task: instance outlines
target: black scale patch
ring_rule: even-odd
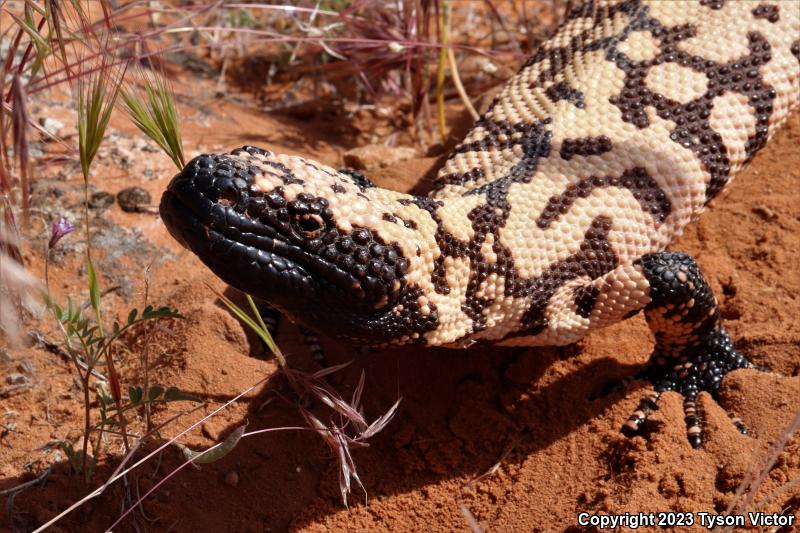
[[[562,215],[567,213],[574,202],[579,198],[587,198],[595,189],[609,187],[622,187],[627,188],[638,202],[643,210],[652,216],[658,226],[668,217],[672,210],[672,205],[666,194],[644,168],[636,167],[625,171],[621,177],[589,177],[569,184],[564,192],[560,195],[551,197],[536,221],[538,227],[545,229]]]
[[[725,4],[725,0],[700,0],[700,5],[707,7],[713,10],[719,10],[723,8]]]
[[[586,232],[578,252],[564,260],[553,263],[545,273],[539,278],[521,283],[522,294],[534,294],[533,301],[523,317],[523,324],[525,328],[519,335],[535,335],[544,330],[548,323],[545,313],[548,304],[558,288],[568,281],[580,277],[588,277],[593,280],[598,278],[613,270],[619,265],[619,261],[608,239],[608,235],[612,227],[612,220],[605,216],[598,216],[592,222],[590,227]],[[583,291],[578,291],[575,297],[579,312],[587,318],[591,312],[596,296],[590,287]]]
[[[446,185],[455,185],[461,187],[465,186],[467,183],[479,180],[486,176],[482,168],[475,168],[465,173],[454,173],[446,174],[437,178],[433,190],[437,191],[441,189]]]
[[[778,5],[770,4],[760,4],[754,9],[752,11],[753,16],[758,19],[765,19],[772,23],[776,23],[780,20],[779,7]]]
[[[585,97],[582,91],[569,87],[569,85],[562,81],[549,87],[545,91],[546,96],[554,103],[557,103],[558,101],[565,100],[571,103],[576,107],[581,109],[585,108]]]
[[[600,155],[612,150],[613,146],[611,139],[604,135],[594,137],[590,137],[566,139],[561,144],[560,155],[563,159],[568,160],[577,155],[582,156]]]
[[[657,20],[648,16],[645,8],[636,17],[630,27],[631,30],[649,30],[653,36],[660,41],[660,51],[654,59],[643,61],[633,61],[613,46],[608,49],[607,58],[625,72],[625,89],[610,101],[621,110],[623,120],[641,129],[649,127],[649,120],[644,111],[645,106],[653,107],[660,118],[673,121],[676,126],[671,132],[670,139],[693,152],[711,176],[706,192],[706,202],[712,200],[726,185],[730,176],[730,161],[721,135],[710,126],[709,119],[715,98],[725,93],[738,93],[747,97],[756,114],[756,131],[748,139],[745,147],[747,162],[766,144],[776,91],[764,83],[758,68],[771,60],[771,46],[759,32],[748,33],[748,45],[750,52],[747,56],[725,63],[716,62],[678,50],[676,44],[695,35],[696,28],[690,24],[667,28]],[[705,75],[708,80],[705,94],[685,104],[651,91],[646,84],[646,77],[651,67],[668,62],[673,63]]]
[[[346,175],[351,178],[352,182],[362,190],[375,187],[375,183],[361,172],[357,170],[350,168],[345,167],[338,169],[339,173]]]
[[[574,291],[574,301],[576,308],[576,313],[583,318],[588,318],[590,317],[597,299],[601,291],[595,286],[588,285],[579,287]]]

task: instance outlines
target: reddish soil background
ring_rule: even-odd
[[[668,392],[643,435],[628,440],[618,430],[648,385],[638,380],[615,386],[644,367],[653,342],[641,315],[593,335],[567,348],[445,350],[414,347],[365,354],[331,339],[322,339],[331,364],[354,361],[332,377],[332,385],[347,399],[365,371],[364,411],[370,421],[403,396],[398,412],[386,429],[353,455],[369,498],[356,491],[345,508],[339,495],[337,462],[314,432],[275,432],[246,438],[222,461],[178,472],[123,521],[116,531],[453,531],[479,527],[487,531],[579,531],[577,513],[725,512],[749,474],[757,471],[800,405],[800,272],[796,264],[800,238],[800,115],[795,115],[753,162],[672,248],[692,253],[707,274],[737,347],[754,362],[775,373],[740,370],[724,379],[720,406],[704,393],[701,398],[709,432],[703,449],[693,451],[686,438],[680,396]],[[168,439],[263,378],[275,375],[276,365],[262,344],[224,308],[214,291],[240,298],[170,238],[156,215],[124,212],[116,204],[92,211],[96,253],[104,287],[117,287],[103,299],[105,316],[123,318],[132,306],[141,308],[148,279],[147,301],[176,308],[187,318],[164,323],[147,336],[129,337],[119,355],[123,384],[142,383],[139,355],[144,342],[149,344],[151,382],[177,386],[208,401],[203,407],[167,425],[160,435]],[[53,466],[44,482],[0,501],[0,531],[29,531],[49,520],[111,475],[123,451],[114,437],[90,487],[72,472],[53,441],[78,442],[82,426],[81,394],[68,363],[36,345],[24,345],[0,349],[1,393],[10,374],[23,374],[30,386],[0,397],[0,492],[28,481]],[[367,115],[354,122],[325,112],[301,119],[262,112],[249,97],[215,97],[213,84],[182,74],[176,82],[189,155],[253,144],[310,157],[334,166],[376,126]],[[112,139],[100,153],[94,184],[112,194],[133,184],[149,190],[156,204],[175,167],[124,121],[112,122]],[[211,446],[245,422],[250,430],[303,424],[284,383],[280,379],[268,381],[182,439],[194,450]],[[127,505],[184,462],[173,445],[128,476],[128,489],[116,484],[57,523],[51,531],[100,531],[111,526]],[[796,436],[782,449],[753,500],[764,511],[800,515],[800,441]],[[33,212],[80,212],[81,179],[74,168],[45,167],[37,174]],[[57,299],[85,300],[87,283],[80,234],[67,236],[51,267],[51,287]],[[438,158],[422,156],[370,174],[380,185],[401,190],[423,190]],[[316,369],[294,326],[284,322],[277,339],[294,368]],[[43,275],[44,214],[26,232],[25,262],[34,275]],[[73,123],[68,99],[56,95],[41,104],[40,112]],[[44,312],[26,323],[52,340],[59,338],[52,320]],[[738,434],[724,410],[735,412],[751,430],[750,437]],[[192,406],[183,403],[155,413],[158,422]],[[46,145],[45,153],[59,153],[58,145]],[[455,103],[450,115],[462,116]]]

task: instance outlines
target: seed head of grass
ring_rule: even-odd
[[[101,66],[85,77],[78,78],[78,99],[77,106],[80,161],[84,179],[88,182],[89,170],[105,134],[119,91],[124,71],[115,73],[103,60]]]
[[[182,144],[179,118],[171,90],[163,77],[155,73],[149,72],[142,68],[138,68],[134,76],[141,86],[140,92],[129,86],[122,89],[122,97],[124,110],[137,127],[157,144],[171,159],[179,169],[183,168],[185,161]]]

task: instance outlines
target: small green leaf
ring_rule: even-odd
[[[109,405],[113,403],[113,399],[110,394],[108,390],[107,385],[103,382],[99,382],[96,386],[96,390],[101,401],[105,405]]]
[[[130,312],[127,319],[127,323],[130,325],[134,322],[137,316],[138,310],[135,308],[130,311]]]
[[[113,324],[113,329],[112,327],[113,333],[114,337],[115,336],[119,335],[120,331],[120,326],[118,322],[116,320]]]
[[[243,435],[247,426],[243,425],[238,427],[220,444],[206,452],[197,452],[190,449],[184,445],[178,443],[178,446],[183,452],[186,458],[194,463],[206,464],[217,461],[225,456],[233,450]]]
[[[98,326],[94,326],[89,329],[85,330],[82,334],[83,337],[87,338],[86,345],[91,345],[103,339],[101,335],[96,335],[98,332]]]
[[[157,385],[150,387],[148,394],[148,400],[151,402],[155,401],[164,391],[164,387]]]
[[[143,395],[143,391],[141,386],[135,386],[137,387],[130,386],[128,391],[131,404],[136,405],[140,403],[142,399]]]
[[[92,307],[96,313],[99,312],[100,302],[100,289],[96,274],[92,261],[89,257],[87,260],[87,267],[89,280],[90,296],[90,300]]]
[[[164,402],[185,401],[202,402],[202,399],[196,396],[183,392],[176,387],[170,385],[164,393]]]

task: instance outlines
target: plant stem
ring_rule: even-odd
[[[117,410],[118,418],[123,439],[123,444],[126,452],[130,451],[130,447],[126,425],[126,421],[122,412],[122,406],[119,379],[113,360],[113,356],[109,350],[109,346],[107,344],[102,347],[102,353],[106,362],[108,373],[109,382],[111,386],[112,394]],[[94,269],[91,257],[91,241],[89,207],[89,174],[87,171],[84,175],[84,211],[85,219],[87,264],[93,271]],[[95,309],[95,316],[98,329],[101,337],[105,337],[101,313],[98,305]],[[84,388],[88,390],[88,382],[91,376],[87,375],[86,383]],[[89,406],[88,392],[86,392],[86,399],[87,411]],[[95,361],[91,361],[90,365],[94,366]],[[87,360],[90,353],[87,351]]]
[[[86,378],[82,380],[84,396],[84,431],[83,440],[82,467],[85,483],[89,484],[89,472],[87,467],[88,453],[88,445],[91,428],[90,411],[90,401],[88,384],[90,377],[90,373],[87,371]]]
[[[452,79],[456,89],[472,119],[476,121],[479,119],[479,115],[470,100],[462,83],[457,66],[455,58],[455,54],[453,48],[448,48],[447,53],[448,57],[448,61]]]
[[[143,374],[143,397],[148,399],[149,395],[149,346],[152,339],[153,329],[149,328],[146,334],[141,354],[141,362]],[[151,407],[150,402],[144,402],[143,408],[144,408],[146,427],[147,432],[152,431]],[[149,265],[145,272],[144,287],[144,308],[146,308],[148,303],[149,289]]]
[[[449,28],[450,22],[451,0],[444,0],[441,17],[440,36],[440,49],[439,62],[437,76],[437,97],[438,125],[442,144],[446,142],[447,135],[445,118],[444,99],[444,91],[446,64],[447,65],[449,40],[450,36]]]
[[[50,254],[50,250],[49,246],[45,246],[45,263],[44,267],[45,287],[48,299],[50,298],[49,279],[49,268]]]

